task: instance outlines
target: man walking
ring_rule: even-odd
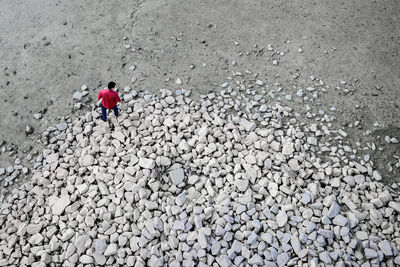
[[[100,91],[97,98],[98,100],[102,99],[101,104],[102,115],[102,119],[103,121],[107,121],[107,110],[109,109],[113,109],[116,117],[118,116],[118,110],[117,103],[121,101],[119,97],[117,92],[113,91],[115,87],[115,82],[109,82],[108,87],[108,89],[104,89]]]

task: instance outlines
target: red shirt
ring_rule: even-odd
[[[99,92],[97,99],[100,100],[101,97],[102,101],[102,104],[105,108],[110,109],[114,108],[116,106],[117,102],[119,102],[121,101],[119,97],[117,92],[108,89],[104,89]]]

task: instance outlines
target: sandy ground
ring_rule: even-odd
[[[7,146],[14,144],[18,147],[18,154],[10,157],[9,152],[0,154],[0,167],[8,167],[22,151],[40,150],[37,134],[63,117],[71,115],[74,102],[71,95],[85,84],[89,87],[91,99],[95,99],[99,88],[104,86],[111,80],[116,81],[119,87],[130,85],[137,90],[155,92],[161,88],[177,89],[182,87],[192,89],[195,98],[204,93],[220,90],[220,85],[235,71],[255,73],[273,89],[281,86],[286,94],[295,95],[299,87],[304,88],[315,85],[309,76],[315,76],[329,86],[327,93],[314,100],[311,106],[316,113],[321,109],[328,112],[331,106],[337,106],[335,123],[350,133],[354,142],[360,139],[375,141],[383,150],[371,154],[388,181],[399,178],[398,171],[386,172],[387,162],[396,162],[393,154],[400,156],[400,145],[388,145],[381,139],[386,135],[400,139],[400,118],[399,114],[400,96],[400,55],[400,2],[395,0],[381,1],[260,1],[236,0],[213,1],[161,0],[130,1],[126,0],[106,1],[0,0],[0,142],[5,141]],[[292,100],[292,104],[304,112],[306,103]],[[267,49],[268,43],[277,51],[286,51],[284,56],[273,53]],[[25,130],[26,125],[32,125],[36,131],[27,137]],[[358,121],[362,121],[358,128],[348,128],[348,124]],[[35,120],[33,114],[43,112],[43,119]],[[180,87],[174,81],[180,76],[184,84]],[[371,130],[372,136],[364,136],[365,130]],[[136,71],[129,70],[130,65],[137,65]],[[132,85],[131,76],[137,77],[137,82]],[[271,64],[275,59],[279,61],[278,65]],[[299,47],[303,49],[302,53],[297,52]],[[379,127],[372,126],[379,121]],[[298,78],[292,78],[298,73]],[[231,62],[236,61],[235,67]]]

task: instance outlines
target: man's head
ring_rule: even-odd
[[[110,88],[110,90],[115,88],[116,84],[116,83],[111,81],[110,83],[109,81],[108,88],[109,90]]]

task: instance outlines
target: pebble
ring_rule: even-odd
[[[377,258],[378,256],[377,252],[374,250],[369,248],[365,248],[364,251],[366,259],[370,259]]]
[[[14,170],[15,170],[13,166],[8,166],[6,170],[8,174],[9,173],[10,174],[14,172]]]
[[[174,185],[178,185],[182,183],[184,180],[184,172],[182,168],[178,168],[180,169],[173,170],[169,172],[169,176],[171,180],[171,181]]]
[[[85,155],[82,160],[82,166],[86,167],[91,166],[94,164],[95,158],[91,155]]]
[[[334,218],[338,215],[340,211],[340,207],[338,203],[335,201],[333,201],[328,211],[327,216],[330,219]]]
[[[153,159],[145,158],[140,158],[139,161],[139,166],[145,169],[153,169],[155,166],[155,161]]]
[[[25,133],[28,135],[33,133],[34,131],[33,127],[29,125],[28,124],[25,128]]]
[[[291,143],[286,143],[283,145],[282,152],[283,154],[287,156],[289,156],[293,154],[294,150],[293,144]]]
[[[70,197],[66,195],[59,198],[56,197],[55,203],[53,204],[52,209],[52,213],[55,215],[61,215],[64,211],[67,206],[71,204]]]
[[[66,122],[62,122],[57,124],[56,123],[56,128],[60,131],[65,131],[63,130],[67,129],[68,126]]]
[[[178,206],[183,206],[186,201],[186,197],[184,193],[182,193],[178,195],[175,201]]]
[[[76,91],[73,95],[73,99],[79,101],[81,101],[83,97],[83,95],[80,91]]]
[[[104,256],[108,257],[109,256],[115,255],[117,252],[117,244],[113,243],[112,243],[108,245],[104,253]]]
[[[124,92],[129,94],[132,89],[130,86],[126,86],[125,88],[124,86]]]
[[[183,83],[181,79],[179,78],[177,78],[175,82],[176,82],[177,85],[182,85]]]
[[[282,227],[285,226],[288,220],[288,217],[285,211],[281,210],[276,216],[276,219],[275,219],[278,226],[278,227]]]
[[[263,86],[264,84],[265,83],[261,80],[256,80],[256,84],[259,86]]]
[[[313,137],[307,137],[307,143],[311,145],[317,146],[318,144],[317,138]]]
[[[235,181],[235,185],[240,192],[244,192],[248,189],[249,183],[249,181],[247,180],[240,179],[236,179]]]
[[[32,116],[37,120],[40,120],[42,118],[42,114],[40,113],[36,113]]]

